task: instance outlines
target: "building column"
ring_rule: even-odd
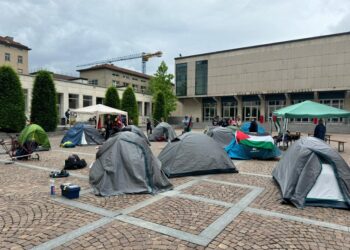
[[[62,104],[63,112],[65,112],[69,107],[69,94],[67,93],[62,93],[63,97],[62,98]]]
[[[266,116],[265,107],[266,105],[265,100],[265,96],[261,94],[258,95],[258,96],[260,100],[260,105],[259,109],[260,113],[260,117],[262,115],[264,117],[264,121],[266,121]],[[260,118],[261,117],[256,118],[259,120]]]
[[[241,121],[243,119],[242,116],[242,111],[243,107],[242,96],[234,95],[234,97],[237,102],[237,116],[240,117]]]
[[[286,93],[285,94],[286,102],[286,106],[292,105],[291,104],[291,98],[290,94]]]
[[[79,97],[78,104],[78,108],[82,108],[83,106],[83,95],[79,95],[78,99]]]
[[[350,90],[349,90],[345,92],[344,107],[345,108],[343,109],[350,110]]]
[[[217,105],[217,116],[221,117],[221,119],[223,115],[222,112],[222,106],[221,97],[214,97],[212,98],[216,101]]]
[[[314,100],[312,101],[317,102],[319,102],[319,94],[316,90],[313,94],[314,94],[314,99],[313,97]]]
[[[96,97],[97,99],[96,95],[93,95],[92,98],[92,105],[96,105]]]
[[[27,109],[25,113],[28,115],[28,119],[30,119],[31,111],[32,95],[32,90],[33,90],[32,88],[28,88],[27,91],[27,105],[28,111]]]

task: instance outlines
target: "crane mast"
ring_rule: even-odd
[[[80,68],[83,67],[91,66],[93,65],[108,64],[119,61],[123,61],[141,58],[142,60],[142,73],[146,74],[146,63],[150,58],[155,57],[160,57],[162,56],[162,52],[160,51],[158,51],[154,53],[147,53],[143,52],[141,53],[124,56],[117,57],[104,60],[101,60],[90,63],[80,65],[76,66]]]

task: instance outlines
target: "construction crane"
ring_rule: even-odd
[[[105,60],[96,61],[94,62],[80,65],[76,66],[80,68],[83,67],[91,66],[93,65],[108,64],[119,61],[123,61],[128,60],[140,58],[142,59],[142,73],[146,74],[146,63],[150,58],[155,57],[160,57],[162,56],[162,52],[160,51],[158,51],[154,53],[147,53],[143,52],[138,54],[134,54],[126,56],[117,57]]]

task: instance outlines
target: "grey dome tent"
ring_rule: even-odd
[[[171,125],[165,122],[161,122],[153,129],[152,134],[150,134],[148,138],[150,142],[151,141],[165,141],[169,140],[171,141],[177,137],[177,136],[174,130]]]
[[[135,193],[157,193],[172,189],[172,185],[162,171],[160,162],[152,153],[145,140],[138,135],[132,132],[125,131],[112,137],[101,146],[96,155],[96,160],[91,167],[89,175],[89,181],[96,195],[106,196]]]
[[[232,129],[225,127],[216,127],[209,129],[209,131],[207,133],[208,136],[213,138],[220,146],[224,148],[224,147],[228,146],[235,137],[233,132]]]
[[[323,141],[313,137],[302,138],[293,144],[287,151],[274,169],[272,175],[279,186],[281,191],[282,197],[285,202],[290,202],[300,209],[306,206],[319,206],[341,208],[350,208],[350,169],[348,165],[340,155],[336,151]]]
[[[190,132],[180,136],[166,146],[161,152],[158,157],[162,164],[162,169],[168,177],[172,177],[192,175],[208,174],[215,173],[237,173],[238,171],[224,149],[218,146],[214,140],[205,134],[198,134]]]
[[[151,145],[148,139],[145,135],[143,131],[138,127],[134,125],[129,125],[125,127],[121,130],[124,131],[130,131],[138,135],[146,141],[148,145]]]

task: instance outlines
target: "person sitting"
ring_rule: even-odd
[[[212,123],[213,126],[218,126],[219,118],[218,116],[217,116],[213,118]]]
[[[318,122],[318,124],[315,128],[314,133],[314,137],[318,138],[322,140],[325,140],[326,128],[323,123],[323,121],[321,118]]]
[[[249,132],[253,133],[257,133],[258,131],[258,125],[255,118],[251,121],[249,129]]]

